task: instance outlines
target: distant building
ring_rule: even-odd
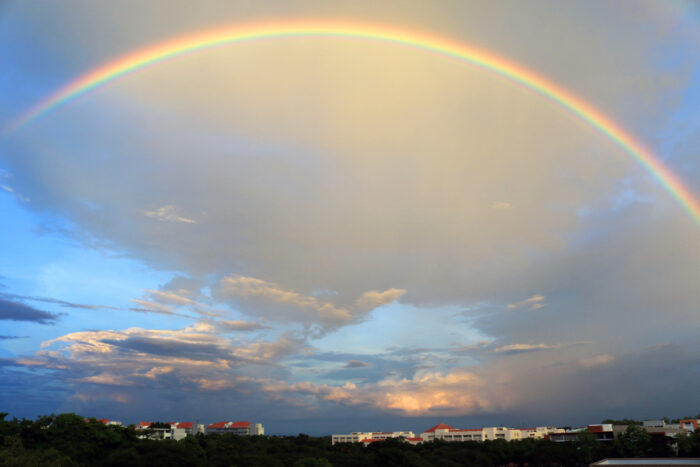
[[[169,423],[171,428],[184,430],[187,435],[192,436],[199,434],[204,434],[204,424],[196,424],[192,422],[175,422]]]
[[[121,421],[117,421],[106,419],[95,419],[96,421],[109,426],[122,426],[122,422]],[[91,420],[89,419],[85,419],[85,422],[89,422]]]
[[[142,422],[135,426],[136,431],[143,432],[148,431],[139,437],[141,438],[158,439],[170,439],[179,440],[189,436],[204,432],[203,425],[196,425],[192,422],[168,422],[169,427],[152,428],[153,422]]]
[[[602,441],[605,442],[614,440],[615,436],[615,432],[612,424],[597,424],[593,425],[588,425],[587,427],[566,431],[562,431],[554,433],[550,433],[547,437],[552,441],[559,442],[566,442],[577,441],[582,432],[587,431],[595,435],[598,441]]]
[[[406,431],[398,431],[396,432],[353,432],[349,434],[336,434],[332,435],[332,445],[339,443],[362,443],[367,445],[373,442],[383,441],[389,438],[397,438],[401,437],[407,440],[412,439],[412,444],[416,444],[423,441],[422,438],[415,438],[414,432]]]
[[[518,429],[502,427],[493,427],[466,429],[461,429],[453,427],[443,422],[428,429],[416,438],[412,432],[405,431],[388,433],[378,432],[353,432],[349,434],[332,435],[332,444],[343,443],[361,443],[367,445],[390,438],[402,437],[411,444],[440,440],[453,442],[474,441],[478,442],[491,440],[502,439],[507,441],[518,440],[526,438],[541,439],[553,433],[565,432],[562,428],[542,427]]]
[[[667,466],[687,467],[694,466],[700,466],[700,459],[696,458],[618,458],[616,459],[604,459],[590,464],[590,467],[599,466],[621,466],[634,467]]]
[[[687,419],[685,420],[681,420],[680,423],[680,428],[688,432],[694,432],[698,430],[698,426],[700,422],[700,420],[696,419]]]
[[[219,422],[206,426],[206,434],[222,434],[229,433],[243,436],[254,435],[264,435],[264,429],[261,423],[252,424],[246,421],[230,421],[228,422]]]
[[[548,427],[540,427],[519,429],[515,428],[499,427],[487,427],[471,429],[459,429],[443,423],[441,423],[425,431],[421,436],[425,441],[431,441],[439,439],[446,441],[484,441],[502,439],[509,441],[531,438],[538,439],[545,438],[548,434],[561,432],[565,431],[563,429]]]

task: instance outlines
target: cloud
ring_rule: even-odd
[[[225,330],[236,331],[251,331],[256,330],[265,329],[265,327],[259,323],[255,322],[244,321],[238,320],[221,320],[216,322],[216,324]]]
[[[18,339],[27,338],[30,336],[24,336],[6,335],[0,335],[0,340],[11,340]]]
[[[515,354],[531,352],[546,350],[556,349],[561,347],[560,345],[538,344],[512,344],[499,347],[492,350],[497,353],[511,354]]]
[[[215,297],[220,300],[230,300],[243,309],[259,315],[263,315],[272,320],[282,322],[291,322],[298,321],[309,324],[316,323],[332,328],[353,323],[358,320],[377,307],[393,302],[402,296],[406,291],[392,288],[382,292],[372,291],[365,292],[349,306],[343,307],[316,298],[283,288],[274,283],[257,278],[241,276],[228,276],[221,280],[215,292]]]
[[[137,308],[135,307],[128,309],[131,311],[142,313],[154,313],[158,314],[178,316],[189,317],[189,316],[179,313],[173,310],[171,306],[156,302],[149,301],[147,300],[131,299],[129,300],[142,306]]]
[[[178,222],[182,223],[195,224],[196,222],[195,220],[177,215],[177,208],[171,205],[167,205],[160,208],[154,211],[147,211],[143,213],[149,217],[154,218],[161,221]]]
[[[503,201],[494,201],[492,204],[492,208],[496,210],[508,211],[513,209],[513,207],[511,203]]]
[[[58,314],[43,311],[21,303],[0,299],[0,320],[24,321],[35,322],[41,324],[55,324],[55,322],[59,316]]]
[[[446,374],[427,371],[416,372],[412,378],[396,379],[388,378],[375,383],[358,385],[349,382],[342,386],[316,385],[306,382],[292,384],[271,382],[262,386],[262,390],[267,392],[306,395],[310,395],[321,400],[333,402],[353,407],[368,408],[375,410],[407,416],[426,416],[467,415],[495,409],[500,403],[506,403],[507,397],[498,402],[497,396],[501,391],[499,384],[494,384],[487,397],[484,392],[485,382],[475,374],[464,369],[456,369]]]
[[[39,296],[31,296],[0,292],[0,297],[11,299],[27,300],[60,305],[60,306],[68,308],[83,309],[93,310],[102,309],[116,310],[120,308],[110,306],[100,305],[79,304],[59,299]]]
[[[507,309],[511,311],[524,308],[528,308],[530,311],[542,308],[545,304],[543,303],[546,298],[544,295],[536,294],[526,299],[516,303],[512,303],[507,306]]]
[[[586,358],[579,360],[579,362],[582,366],[589,368],[601,365],[605,365],[611,363],[615,358],[614,356],[607,354],[603,354],[592,357]]]
[[[370,363],[358,360],[349,360],[345,366],[345,368],[359,368],[371,366],[371,364]]]

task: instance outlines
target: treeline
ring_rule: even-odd
[[[339,444],[332,447],[330,437],[312,437],[305,435],[279,437],[261,436],[212,435],[186,438],[180,441],[139,439],[133,427],[107,426],[97,421],[85,422],[84,418],[74,414],[43,416],[35,420],[5,420],[5,414],[0,414],[0,465],[13,466],[265,466],[293,467],[370,466],[585,466],[594,461],[607,457],[637,457],[700,456],[700,434],[679,436],[676,447],[663,438],[652,437],[640,427],[633,425],[612,443],[598,442],[592,433],[583,432],[577,442],[556,443],[545,440],[466,442],[432,442],[413,446],[399,439],[392,439],[365,447],[359,444]]]

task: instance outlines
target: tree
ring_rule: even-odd
[[[651,441],[651,437],[645,429],[636,425],[631,425],[622,433],[621,433],[615,441],[615,446],[617,453],[623,457],[642,457],[646,455],[650,448]]]
[[[596,458],[600,447],[600,443],[596,435],[587,430],[583,430],[578,434],[577,447],[581,461],[587,465],[593,462],[594,458]]]

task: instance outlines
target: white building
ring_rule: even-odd
[[[700,423],[700,419],[688,419],[684,420],[680,420],[680,427],[687,432],[694,432],[698,430],[698,427]]]
[[[349,434],[336,434],[332,435],[332,445],[339,443],[356,443],[361,442],[365,444],[368,444],[372,442],[381,441],[391,438],[395,438],[402,437],[408,440],[411,439],[416,439],[413,432],[407,431],[398,431],[396,432],[353,432]]]
[[[183,439],[188,436],[192,436],[198,433],[203,433],[204,429],[203,425],[196,425],[192,422],[168,422],[169,428],[162,427],[158,428],[152,428],[152,422],[139,422],[135,429],[140,432],[149,431],[138,437],[142,438],[157,439],[171,439],[178,440]]]
[[[349,434],[342,434],[332,435],[332,444],[343,443],[361,443],[365,445],[391,438],[403,437],[408,443],[415,444],[439,440],[460,442],[467,441],[474,441],[478,442],[501,439],[508,441],[518,440],[527,438],[542,439],[553,433],[564,433],[563,429],[551,427],[541,427],[517,429],[502,427],[489,427],[470,429],[460,429],[441,423],[423,432],[419,437],[414,437],[414,433],[409,431],[391,432],[353,432]]]
[[[95,419],[96,422],[99,422],[105,425],[110,426],[122,426],[122,422],[121,421],[117,421],[106,419]],[[85,419],[86,423],[90,421],[90,419]]]
[[[250,424],[252,423],[245,421],[225,422],[218,422],[207,426],[206,431],[207,434],[222,434],[229,433],[243,436],[254,435],[264,435],[264,429],[261,423]]]
[[[502,427],[488,427],[472,429],[458,429],[446,424],[441,423],[425,431],[421,436],[425,441],[432,441],[438,439],[448,441],[483,441],[501,439],[508,441],[517,440],[528,438],[541,439],[551,433],[563,432],[563,429],[548,427],[542,427],[518,429]]]
[[[548,435],[554,433],[563,433],[566,431],[562,428],[550,427],[535,427],[533,428],[521,428],[520,430],[522,434],[520,438],[525,439],[529,438],[532,439],[544,439]]]

